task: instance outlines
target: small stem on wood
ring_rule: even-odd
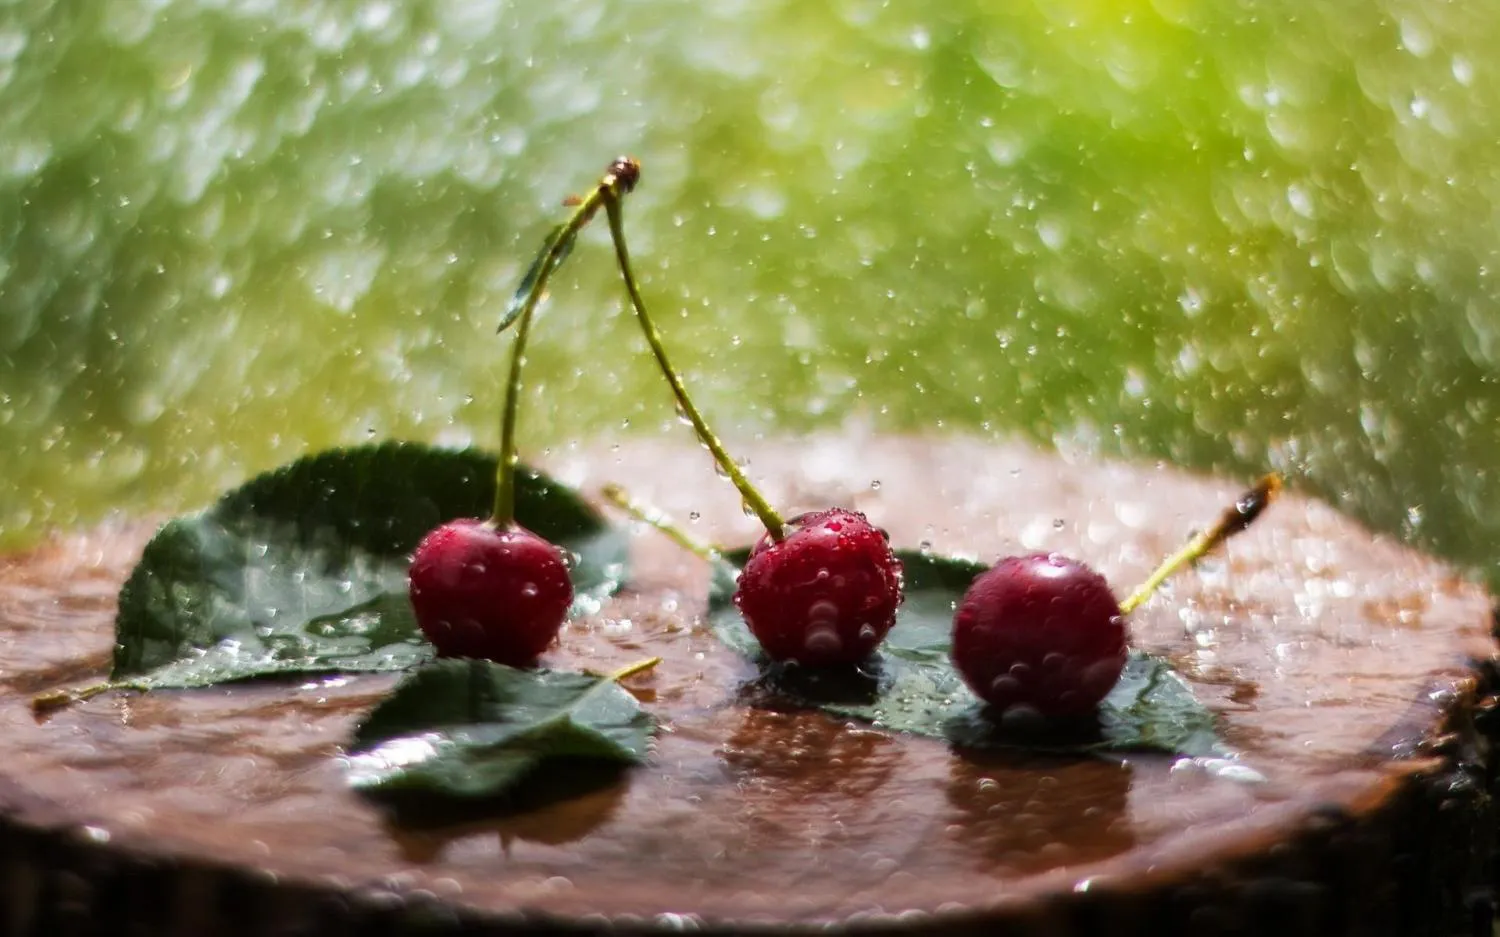
[[[653,657],[629,665],[609,675],[607,679],[613,682],[620,682],[630,677],[653,669],[663,661],[661,657]]]
[[[1212,527],[1194,536],[1188,543],[1165,559],[1152,573],[1120,606],[1122,613],[1128,614],[1144,602],[1171,576],[1181,569],[1194,564],[1205,555],[1213,551],[1230,537],[1246,529],[1276,497],[1283,484],[1279,474],[1271,473],[1262,477],[1254,486],[1243,493],[1233,506],[1226,510]]]
[[[722,552],[720,548],[698,541],[670,519],[664,512],[637,502],[618,484],[610,483],[602,487],[601,494],[609,502],[636,520],[651,526],[688,552],[706,561],[713,562],[721,559]]]
[[[107,692],[117,690],[135,690],[143,692],[149,688],[142,685],[127,681],[121,682],[103,682],[72,689],[60,689],[43,692],[32,697],[31,704],[34,713],[38,715],[66,707],[78,702],[82,702]]]

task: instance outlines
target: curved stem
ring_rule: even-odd
[[[1251,488],[1244,492],[1234,505],[1224,512],[1214,526],[1192,537],[1188,543],[1165,559],[1152,573],[1120,606],[1122,614],[1128,614],[1144,602],[1172,575],[1184,567],[1193,565],[1196,561],[1215,549],[1231,536],[1246,529],[1276,497],[1282,486],[1281,477],[1274,472],[1264,476]]]
[[[785,522],[732,459],[692,401],[680,377],[671,365],[659,333],[645,306],[632,270],[624,231],[620,199],[611,193],[605,193],[604,203],[619,266],[635,314],[650,347],[675,396],[681,411],[687,416],[699,438],[738,490],[745,502],[756,514],[773,540],[779,542],[785,538]]]
[[[571,249],[578,234],[606,200],[617,201],[622,194],[633,189],[640,168],[634,160],[623,157],[614,161],[599,183],[589,194],[578,200],[571,217],[552,234],[522,285],[524,296],[517,318],[519,322],[512,350],[500,430],[500,455],[497,467],[495,494],[490,523],[503,529],[513,525],[515,510],[515,473],[519,461],[516,438],[522,384],[521,375],[525,349],[534,313],[553,273]],[[501,326],[502,330],[511,318],[508,314]]]

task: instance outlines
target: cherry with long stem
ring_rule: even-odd
[[[622,157],[614,161],[588,196],[570,200],[575,208],[569,219],[552,231],[521,283],[500,322],[499,331],[518,323],[512,349],[501,422],[501,449],[497,464],[494,498],[490,517],[484,522],[466,519],[449,522],[427,534],[414,552],[409,572],[410,598],[421,630],[443,656],[480,657],[515,666],[529,665],[555,640],[574,598],[563,550],[515,522],[516,474],[519,462],[516,439],[525,351],[535,313],[553,273],[566,257],[581,230],[607,200],[616,200],[633,188],[640,172],[634,160]]]
[[[867,658],[893,626],[903,595],[901,564],[890,547],[888,537],[859,512],[835,508],[785,521],[748,479],[704,419],[669,360],[660,334],[650,315],[632,269],[619,198],[607,192],[604,201],[618,264],[635,316],[683,415],[765,528],[766,535],[756,544],[738,577],[734,600],[750,629],[770,658],[812,665],[850,665]]]

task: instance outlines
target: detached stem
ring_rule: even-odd
[[[637,674],[653,669],[662,662],[662,658],[654,657],[633,663],[609,675],[606,680],[617,683]]]
[[[609,502],[635,519],[652,527],[688,552],[708,562],[719,561],[722,557],[722,549],[697,540],[676,524],[664,512],[637,502],[618,484],[610,483],[602,487],[601,494]]]
[[[1144,602],[1171,576],[1184,567],[1192,565],[1219,546],[1230,537],[1248,527],[1276,497],[1283,484],[1279,474],[1271,473],[1264,476],[1251,488],[1242,494],[1235,504],[1224,512],[1214,526],[1194,536],[1188,543],[1165,559],[1152,573],[1120,606],[1122,613],[1128,614]]]
[[[678,405],[691,422],[699,438],[738,490],[745,502],[757,515],[774,542],[780,542],[786,535],[784,520],[752,484],[710,428],[692,401],[682,380],[670,363],[659,332],[646,308],[632,270],[624,231],[620,199],[613,192],[604,193],[604,202],[617,259],[633,309],[648,343],[677,400]]]
[[[31,704],[34,713],[38,715],[66,707],[78,702],[82,702],[107,692],[117,690],[135,690],[143,692],[149,688],[130,681],[102,682],[74,689],[60,689],[43,692],[32,697]]]
[[[626,157],[621,157],[613,162],[597,186],[587,195],[578,200],[572,215],[547,243],[541,263],[523,303],[511,356],[504,407],[502,411],[500,453],[491,523],[498,528],[508,528],[514,524],[515,508],[515,474],[519,460],[516,443],[516,433],[522,384],[521,375],[525,349],[533,316],[552,274],[566,255],[579,232],[594,216],[602,203],[613,204],[634,187],[639,174],[639,164]]]

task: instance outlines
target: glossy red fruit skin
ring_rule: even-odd
[[[428,533],[417,547],[409,569],[409,592],[419,625],[441,656],[481,658],[517,667],[529,666],[555,640],[574,597],[563,551],[540,536],[521,527],[502,529],[473,518],[450,521]]]
[[[1081,716],[1092,712],[1117,682],[1126,661],[1127,633],[1123,614],[1105,579],[1083,563],[1055,553],[1006,558],[974,580],[956,610],[951,657],[957,670],[975,694],[1002,712],[1018,707],[1029,707],[1045,717]]]
[[[844,665],[861,662],[871,654],[894,625],[897,609],[903,599],[902,566],[891,549],[887,535],[859,512],[836,508],[802,515],[789,523],[787,536],[778,544],[767,535],[756,544],[740,574],[734,602],[769,658],[812,666]]]

